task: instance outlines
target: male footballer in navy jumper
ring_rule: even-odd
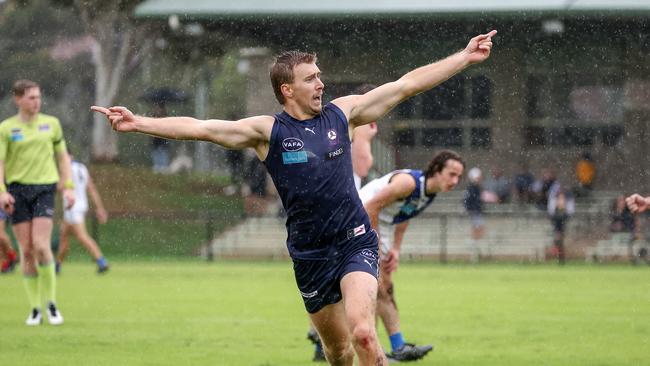
[[[208,141],[230,149],[253,148],[266,167],[278,191],[287,214],[287,246],[294,265],[295,278],[307,311],[322,340],[328,362],[333,365],[352,365],[356,354],[359,366],[388,364],[378,340],[375,328],[375,312],[378,283],[378,241],[355,188],[350,152],[350,144],[355,128],[378,120],[405,99],[432,88],[469,66],[487,60],[496,30],[472,38],[464,49],[442,60],[413,70],[394,82],[389,82],[365,94],[341,97],[324,106],[321,102],[324,87],[314,54],[293,51],[285,52],[276,57],[269,73],[276,98],[283,107],[283,112],[273,116],[261,115],[235,121],[217,120],[199,120],[188,117],[153,118],[135,115],[125,107],[117,106],[108,108],[93,106],[92,110],[106,115],[114,130],[121,132],[137,132],[171,139]]]

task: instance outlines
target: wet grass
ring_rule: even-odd
[[[116,260],[107,276],[95,276],[93,264],[78,262],[68,263],[59,279],[59,303],[67,323],[58,328],[47,325],[30,329],[23,325],[28,310],[20,276],[15,274],[0,276],[3,297],[0,321],[4,336],[0,338],[2,364],[49,365],[55,364],[132,365],[310,365],[312,350],[305,338],[307,320],[294,281],[290,262],[201,262],[197,260],[130,262]],[[408,341],[434,343],[437,349],[417,365],[647,365],[647,350],[650,343],[650,270],[644,266],[529,266],[492,264],[479,266],[416,264],[406,263],[396,274],[396,292],[402,318],[402,329]],[[381,341],[387,345],[386,335],[381,331]]]

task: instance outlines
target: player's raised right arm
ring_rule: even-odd
[[[199,140],[212,142],[227,148],[238,149],[249,147],[256,147],[261,143],[269,140],[273,120],[272,116],[256,116],[234,121],[219,120],[215,119],[207,120],[201,120],[190,117],[173,117],[155,118],[135,115],[125,107],[112,107],[108,108],[93,106],[92,110],[106,115],[113,129],[120,132],[137,132],[177,140]]]

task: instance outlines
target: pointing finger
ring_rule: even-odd
[[[482,34],[475,37],[475,39],[479,42],[483,41],[492,37],[497,34],[497,30],[493,30],[486,34]]]
[[[104,113],[102,114],[108,115],[110,111],[106,108],[98,106],[91,106],[91,110],[95,112]]]
[[[122,106],[113,106],[115,107],[111,107],[108,109],[112,112],[122,113],[129,110],[126,108]]]

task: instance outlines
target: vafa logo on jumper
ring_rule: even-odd
[[[304,143],[300,139],[292,137],[291,137],[284,139],[282,142],[283,149],[287,151],[296,151],[300,150],[304,147]]]

